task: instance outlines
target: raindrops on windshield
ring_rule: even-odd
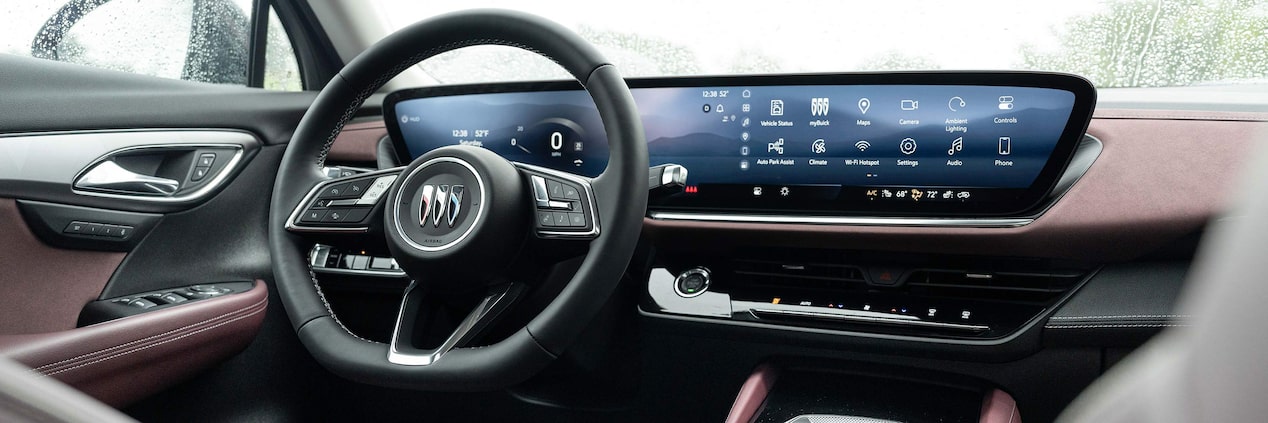
[[[1268,82],[1268,0],[1112,0],[1065,5],[1006,2],[962,12],[955,20],[942,15],[961,9],[962,5],[921,3],[912,13],[895,15],[893,10],[912,6],[912,2],[897,0],[883,4],[854,5],[838,27],[824,27],[823,17],[842,4],[831,2],[792,2],[753,20],[752,30],[738,30],[724,21],[745,9],[739,2],[709,13],[718,22],[699,24],[730,44],[673,25],[694,19],[702,5],[685,3],[681,9],[657,15],[661,20],[630,30],[621,18],[599,19],[638,10],[605,11],[606,16],[573,11],[566,4],[546,3],[481,4],[477,5],[520,8],[565,22],[584,22],[572,28],[595,45],[627,76],[661,76],[730,73],[827,72],[959,69],[1012,69],[1068,72],[1085,76],[1101,87],[1141,87]],[[512,48],[477,47],[451,52],[420,64],[420,68],[442,83],[553,79],[569,77],[547,60]],[[849,17],[875,15],[886,23],[863,27]],[[393,10],[409,10],[407,0],[379,0],[390,3]],[[1043,16],[1044,12],[1062,12],[1060,19]]]
[[[1107,3],[1107,11],[1071,19],[1059,32],[1062,48],[1053,52],[1041,52],[1024,45],[1022,68],[1064,71],[1083,75],[1103,87],[1183,86],[1198,83],[1268,83],[1268,2],[1239,0],[1201,1],[1160,1],[1120,0]]]

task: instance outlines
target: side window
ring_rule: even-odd
[[[299,68],[287,34],[270,6],[267,23],[264,79],[253,84],[250,80],[253,10],[255,0],[30,0],[0,5],[0,14],[9,25],[9,29],[0,29],[3,52],[153,76],[221,84],[252,85],[279,90],[302,90]]]
[[[303,90],[302,80],[297,59],[290,40],[274,9],[270,6],[269,13],[265,57],[266,62],[264,76],[263,87],[270,90],[297,91]]]

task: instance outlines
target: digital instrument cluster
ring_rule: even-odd
[[[648,207],[661,210],[800,213],[838,215],[1003,215],[1023,213],[1037,206],[1067,164],[1090,119],[1096,93],[1088,81],[1070,75],[1008,72],[990,73],[942,72],[914,73],[639,79],[629,81],[646,133],[651,165],[673,163],[685,166],[690,172],[684,192],[654,200]],[[489,148],[507,159],[588,176],[601,174],[608,160],[607,138],[592,100],[574,81],[435,87],[393,92],[385,102],[389,130],[401,156],[413,158],[440,146],[460,144]]]

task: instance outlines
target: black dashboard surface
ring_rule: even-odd
[[[857,74],[634,79],[628,81],[643,118],[652,165],[673,163],[685,166],[690,172],[684,192],[653,200],[649,208],[657,210],[818,214],[827,215],[1014,215],[1034,209],[1056,181],[1089,123],[1096,92],[1085,79],[1061,74],[1006,72],[984,73],[942,72],[928,73]],[[601,173],[608,159],[606,137],[593,103],[575,82],[541,82],[419,88],[390,94],[385,102],[385,119],[400,156],[413,158],[440,146],[459,144],[487,148],[508,159],[592,177]]]

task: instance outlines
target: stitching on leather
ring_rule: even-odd
[[[183,339],[204,332],[248,318],[267,310],[267,308],[259,308],[253,312],[204,328],[184,334],[180,336],[144,346],[140,348],[130,350],[111,355],[70,367],[47,373],[47,376],[51,376],[117,358]]]
[[[1159,315],[1111,315],[1089,316],[1055,316],[1050,318],[1050,320],[1070,320],[1093,319],[1109,319],[1132,318],[1157,318],[1161,319],[1178,318],[1188,318],[1193,317],[1190,315],[1157,314]]]
[[[337,323],[337,325],[350,335],[362,341],[370,343],[377,343],[377,342],[358,336],[345,326],[341,320],[336,315],[326,297],[322,289],[310,264],[308,267],[310,278],[318,295],[319,298],[325,307],[329,316]]]
[[[85,354],[72,359],[63,360],[55,365],[48,365],[32,370],[38,372],[44,372],[48,374],[54,374],[65,370],[67,366],[79,361],[95,359],[115,353],[126,350],[126,347],[161,341],[174,335],[178,335],[182,331],[196,330],[195,334],[208,328],[220,326],[222,322],[238,320],[243,317],[256,314],[260,311],[267,310],[267,303],[259,302],[251,306],[246,307],[234,312],[219,316],[220,322],[214,322],[210,319],[199,323],[215,323],[215,325],[198,327],[197,325],[189,325],[178,329],[106,349],[89,354]]]
[[[257,306],[268,303],[269,299],[265,298],[255,303],[212,318],[206,319],[201,322],[187,324],[182,327],[176,328],[166,332],[143,338],[131,342],[119,344],[115,346],[87,353],[60,361],[49,363],[46,365],[36,367],[36,370],[45,370],[62,365],[64,363],[80,360],[87,357],[128,347],[138,343],[144,343],[154,339],[164,337],[176,332],[187,331],[191,328],[220,319],[226,318],[233,314],[238,314],[247,312]]]
[[[1069,329],[1092,328],[1153,328],[1176,327],[1187,327],[1192,326],[1187,324],[1172,324],[1168,323],[1150,324],[1141,323],[1143,324],[1092,324],[1070,325],[1046,325],[1045,328],[1054,329]]]

